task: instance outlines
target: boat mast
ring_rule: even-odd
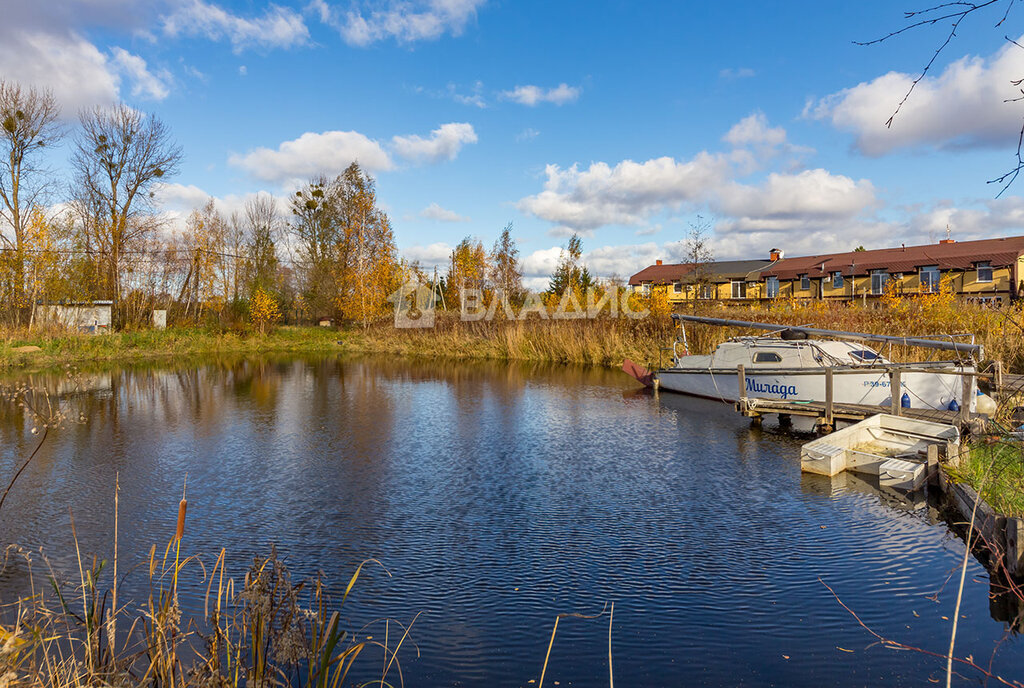
[[[839,331],[815,328],[724,319],[681,314],[672,314],[672,320],[700,323],[711,325],[742,328],[759,329],[769,331],[791,330],[804,332],[810,335],[857,341],[872,341],[956,352],[973,356],[983,357],[983,346],[971,343],[885,335]]]

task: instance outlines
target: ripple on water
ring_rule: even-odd
[[[84,551],[108,552],[113,524],[111,498],[115,474],[121,481],[122,558],[135,563],[171,533],[184,475],[188,474],[189,517],[184,547],[211,560],[227,546],[229,566],[239,577],[253,557],[276,545],[297,579],[323,572],[337,597],[360,560],[377,557],[391,573],[367,567],[344,611],[351,628],[386,615],[405,622],[422,612],[411,636],[421,654],[407,653],[402,672],[408,685],[520,686],[538,677],[557,613],[595,614],[614,600],[613,648],[618,685],[919,685],[936,664],[920,655],[869,648],[872,639],[819,581],[824,581],[873,628],[910,644],[940,650],[948,639],[949,593],[931,601],[964,551],[921,507],[889,504],[864,480],[824,479],[799,474],[799,439],[752,429],[725,406],[673,396],[628,395],[629,382],[609,371],[498,365],[440,365],[330,359],[211,366],[114,375],[110,388],[83,396],[90,423],[58,434],[12,495],[12,517],[0,516],[5,539],[46,548],[58,569],[75,572],[68,509],[72,509]],[[607,616],[594,620],[568,618],[561,620],[548,675],[564,684],[590,685],[607,681]],[[985,573],[972,561],[964,604],[961,651],[985,657],[1004,630],[989,614]],[[0,472],[8,471],[25,449],[23,426],[5,417],[0,422]],[[995,665],[1003,675],[1024,675],[1024,656],[1015,637],[1002,646]],[[182,590],[188,609],[201,612],[205,582],[186,578]],[[24,570],[14,567],[0,576],[0,595],[24,589]],[[396,629],[375,624],[363,631],[379,640]],[[129,580],[126,594],[144,594],[141,582]]]

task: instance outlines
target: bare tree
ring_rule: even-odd
[[[39,161],[43,148],[57,143],[64,133],[58,123],[60,111],[52,92],[23,87],[16,83],[0,79],[0,202],[0,214],[10,229],[10,234],[0,233],[3,248],[13,252],[13,265],[14,301],[19,314],[25,307],[25,255],[27,228],[32,208],[41,202],[53,178]]]
[[[972,1],[957,0],[952,2],[943,2],[918,10],[904,12],[905,25],[873,40],[854,42],[859,45],[866,46],[884,42],[914,30],[937,25],[950,27],[943,39],[897,105],[886,123],[886,128],[891,128],[895,119],[918,85],[928,74],[941,54],[957,35],[964,21],[974,15],[983,15],[985,10],[991,9],[996,17],[995,28],[1003,27],[1016,0],[980,0]],[[1017,137],[1016,162],[1012,168],[987,183],[1003,185],[996,197],[1002,195],[1016,179],[1024,168],[1024,121]],[[1024,74],[1021,79],[1014,80],[1007,84],[1021,95],[1005,99],[1004,103],[1024,101]],[[1022,45],[1008,36],[1004,36],[1005,40],[1023,49]]]
[[[510,303],[519,304],[525,296],[522,281],[522,269],[519,259],[519,250],[514,239],[511,235],[512,223],[508,222],[493,247],[490,256],[491,283],[494,287],[501,290]]]
[[[168,128],[162,121],[122,104],[111,108],[96,108],[80,114],[81,125],[71,162],[79,195],[78,202],[86,215],[91,217],[91,227],[104,267],[105,285],[114,303],[114,312],[117,313],[121,294],[121,267],[126,251],[152,227],[153,193],[157,183],[177,172],[182,156],[181,148],[173,142]]]
[[[684,252],[686,263],[693,266],[687,280],[693,285],[694,291],[693,307],[696,308],[696,301],[711,282],[710,265],[714,259],[708,235],[712,227],[711,221],[698,214],[695,221],[689,224],[690,228],[684,244]]]
[[[275,198],[269,194],[261,193],[246,201],[244,208],[246,233],[245,248],[247,259],[247,269],[246,282],[250,294],[257,289],[272,292],[277,290],[279,261],[277,257],[276,246],[279,236],[281,220]]]

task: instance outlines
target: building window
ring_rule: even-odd
[[[731,282],[732,292],[732,299],[745,299],[747,296],[747,285],[745,281],[739,280],[735,280]]]
[[[810,290],[810,280],[809,275],[805,274],[800,275],[801,285],[801,290]]]
[[[993,280],[993,276],[991,262],[987,261],[977,263],[977,282],[991,283]]]
[[[938,265],[933,266],[922,266],[919,271],[920,283],[920,290],[925,293],[936,293],[940,291],[941,274]]]
[[[682,293],[683,289],[682,287],[682,283],[677,281],[673,283],[673,291],[677,294]]]
[[[643,283],[642,286],[642,292],[644,296],[649,296],[650,294],[651,288],[651,284],[649,283]]]
[[[705,284],[699,286],[698,298],[703,299],[711,299],[715,298],[715,285]]]
[[[844,288],[844,279],[842,273],[837,271],[833,273],[832,284],[833,288]]]
[[[889,280],[889,274],[882,270],[876,270],[871,272],[871,294],[877,296],[882,295]]]
[[[768,298],[776,298],[779,293],[779,280],[777,276],[768,276],[766,279],[766,294]]]

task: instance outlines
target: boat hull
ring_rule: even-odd
[[[746,369],[744,397],[797,401],[825,401],[825,369],[789,371]],[[740,398],[738,373],[734,370],[705,370],[663,369],[657,373],[660,389],[732,403]],[[907,372],[902,374],[900,396],[908,394],[912,408],[939,410],[948,410],[951,401],[962,399],[962,376],[937,368],[935,372]],[[892,392],[888,373],[882,370],[867,370],[836,373],[833,377],[833,402],[839,404],[853,404],[887,406],[891,404]],[[971,372],[972,368],[948,368],[948,370]],[[972,390],[972,409],[974,405],[974,394]]]

